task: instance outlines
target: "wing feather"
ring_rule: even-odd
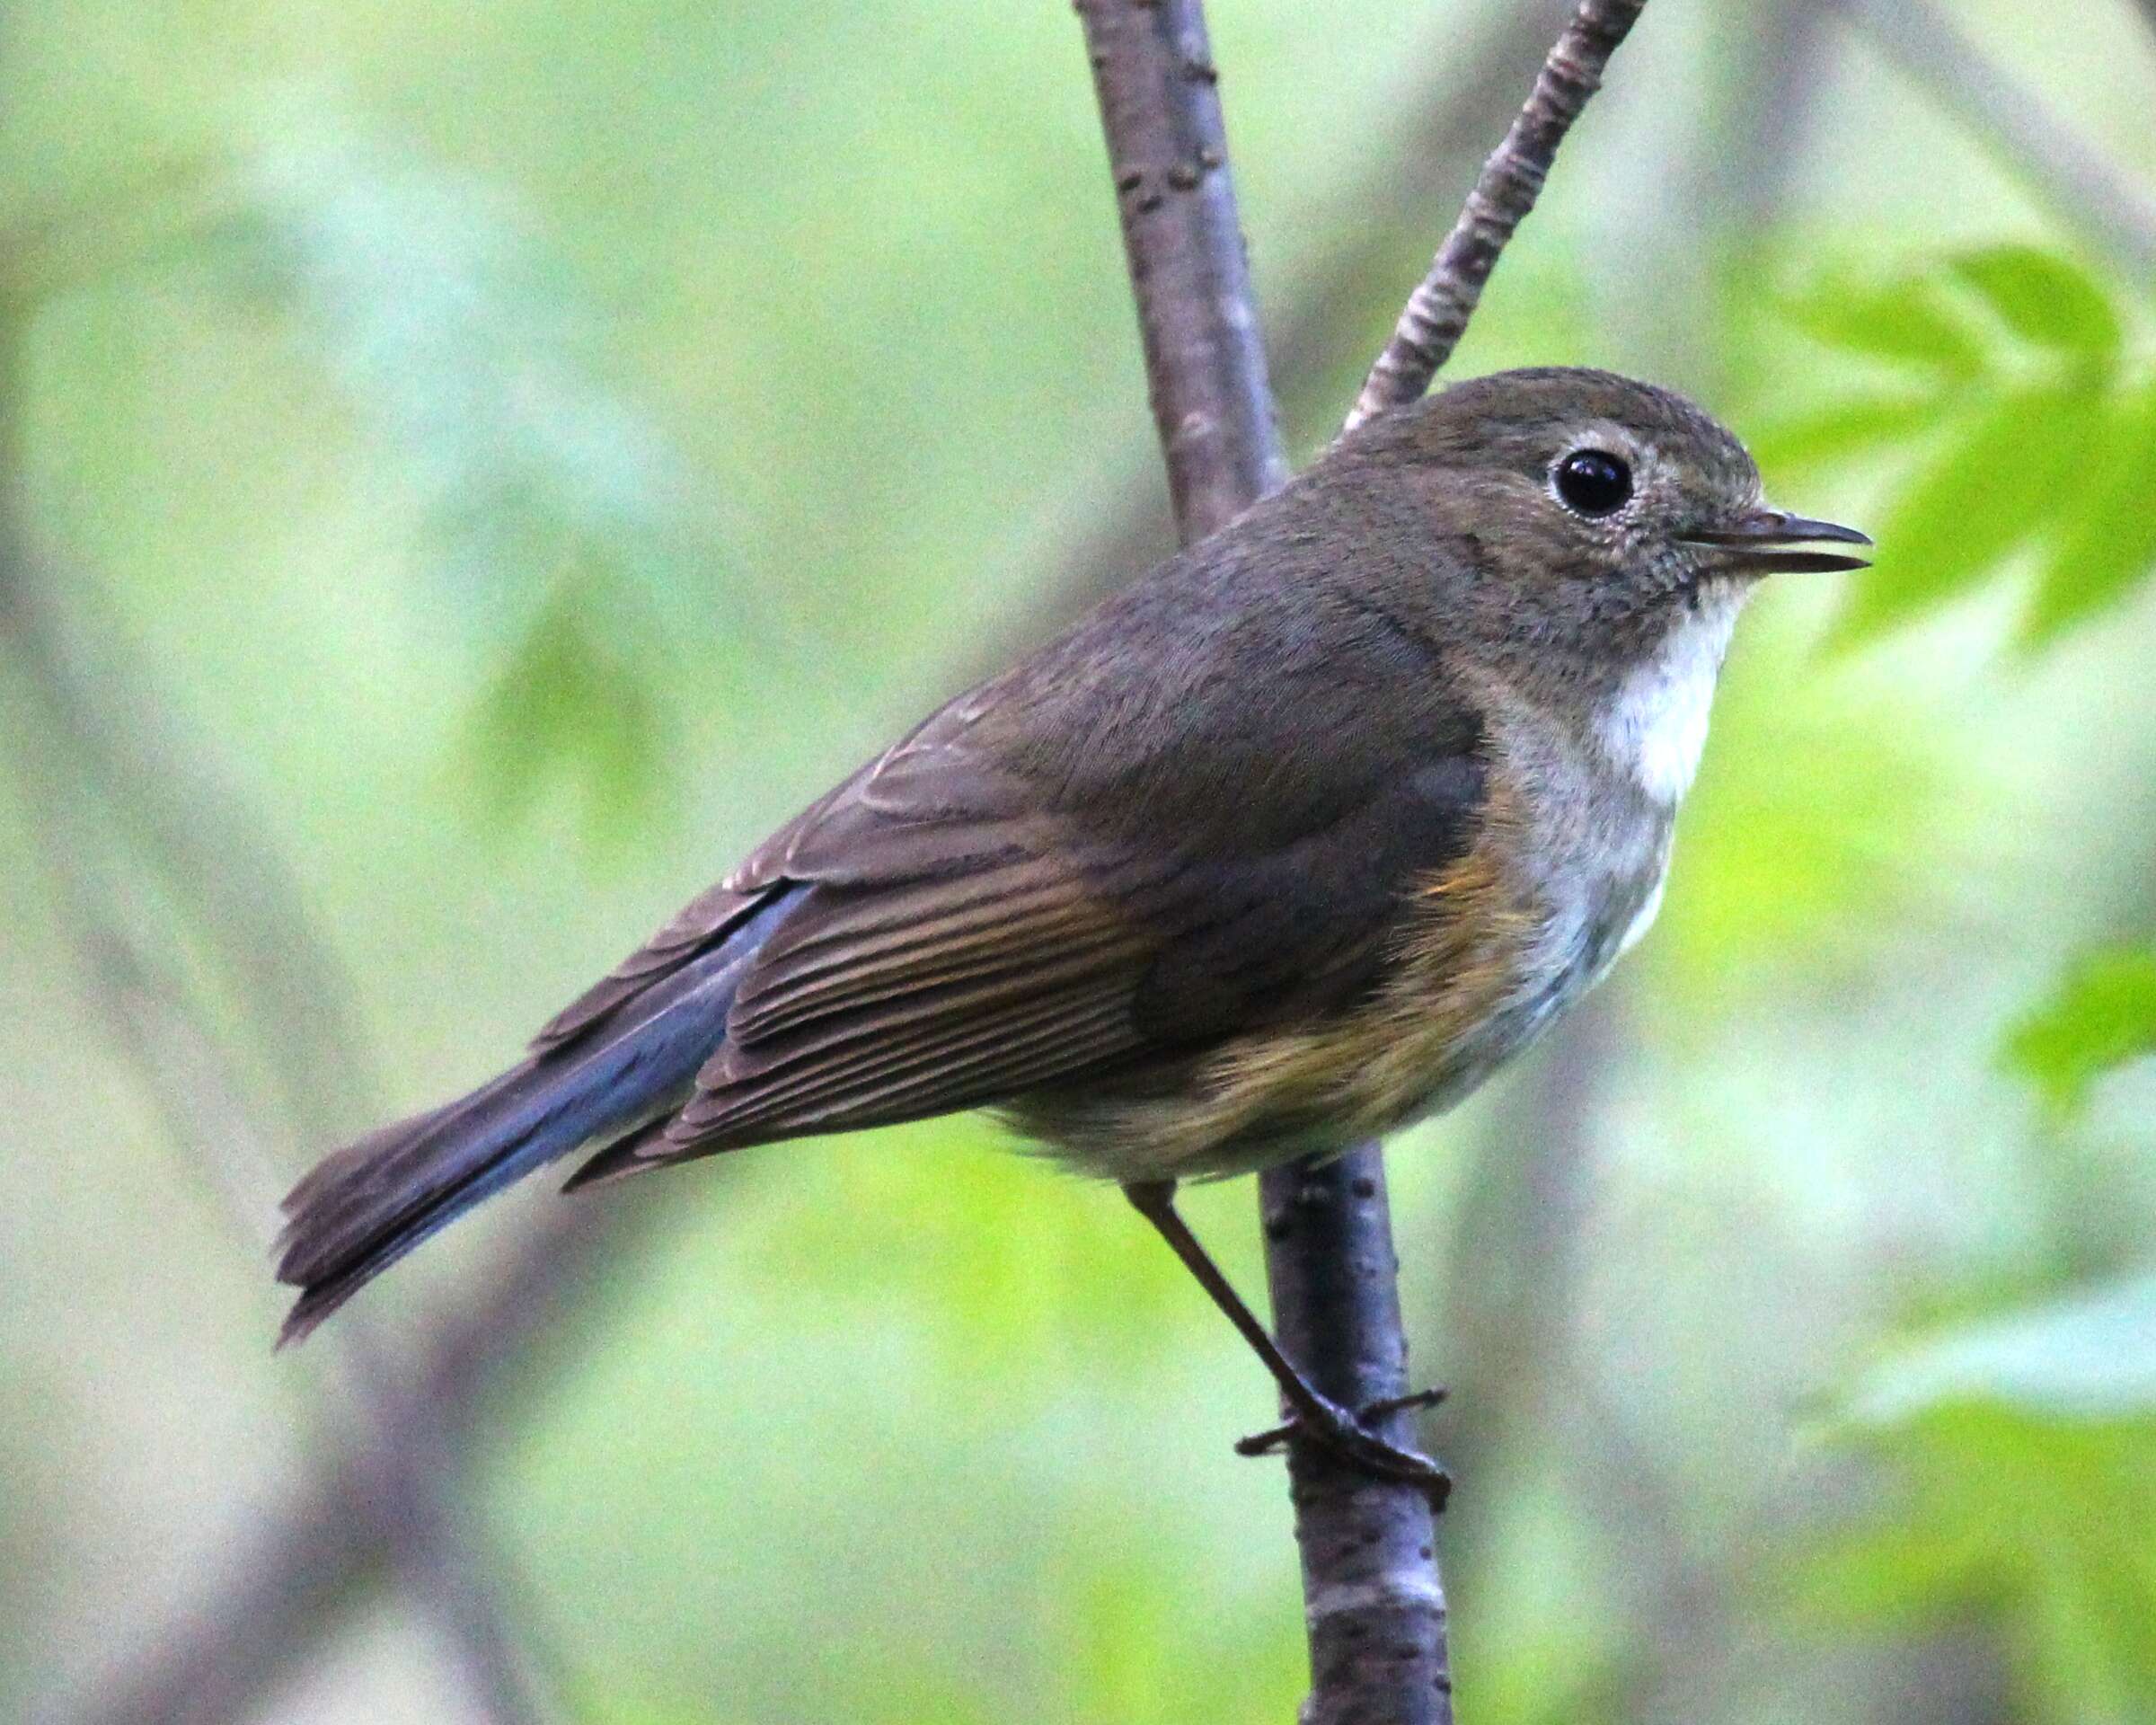
[[[1141,1046],[1129,1023],[1127,983],[1109,978],[1091,986],[1013,1004],[1001,1013],[949,1021],[924,1020],[910,1034],[851,1048],[774,1080],[758,1072],[700,1092],[668,1130],[667,1151],[696,1154],[747,1142],[924,1117],[989,1102],[1065,1081]]]
[[[646,943],[548,1022],[533,1040],[531,1053],[540,1056],[576,1039],[660,978],[674,972],[685,961],[722,941],[772,896],[770,886],[743,890],[732,877],[694,899]]]
[[[1417,872],[1440,867],[1466,846],[1481,789],[1478,732],[1449,707],[1417,733],[1422,757],[1330,756],[1353,733],[1316,721],[1298,733],[1300,792],[1287,801],[1227,776],[1234,756],[1199,773],[1121,788],[1108,756],[1013,746],[998,706],[1008,682],[956,701],[795,819],[548,1029],[550,1039],[572,1038],[782,891],[791,901],[742,975],[720,1042],[678,1113],[614,1145],[587,1166],[579,1181],[769,1139],[916,1119],[1190,1057],[1193,1049],[1265,1023],[1325,1014],[1348,1004],[1374,982]],[[1052,694],[1018,689],[1021,706],[1052,702]]]
[[[801,920],[808,925],[804,939],[763,955],[752,985],[737,1002],[729,1030],[733,1041],[747,1049],[812,1022],[950,983],[1021,978],[1047,957],[1066,960],[1076,953],[1137,944],[1138,937],[1127,924],[1104,920],[1100,909],[1073,883],[1065,881],[942,912],[932,899],[921,901],[919,915],[903,923],[842,937],[825,930],[812,905]]]

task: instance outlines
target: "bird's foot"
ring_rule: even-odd
[[[1428,1497],[1434,1515],[1443,1511],[1451,1486],[1449,1475],[1432,1458],[1392,1442],[1374,1430],[1372,1423],[1397,1412],[1436,1407],[1445,1397],[1445,1390],[1436,1388],[1371,1403],[1356,1413],[1313,1393],[1310,1408],[1298,1408],[1290,1419],[1273,1429],[1242,1438],[1234,1446],[1239,1455],[1254,1456],[1268,1455],[1299,1438],[1316,1444],[1344,1463],[1374,1478],[1414,1483]]]

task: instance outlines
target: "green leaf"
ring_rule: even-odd
[[[2064,257],[2026,244],[2001,244],[1966,253],[1951,261],[1949,267],[1957,278],[1975,291],[2014,333],[2026,341],[2099,362],[2107,368],[2116,358],[2122,341],[2122,325],[2109,297],[2093,278]]]
[[[2102,398],[2083,383],[2039,385],[2013,391],[1976,417],[1922,470],[1884,519],[1876,563],[1853,582],[1850,605],[1835,628],[1836,642],[1846,644],[1905,624],[1956,597],[2028,541],[2065,509],[2085,473],[2088,454],[2102,423]]]
[[[1966,1623],[1973,1615],[1995,1622],[2014,1694],[2013,1718],[2049,1725],[2136,1725],[2156,1715],[2156,1554],[2144,1533],[2156,1511],[2156,1423],[2037,1419],[2007,1406],[1982,1403],[1931,1410],[1876,1433],[1869,1446],[1889,1467],[1896,1488],[1866,1525],[1822,1544],[1798,1568],[1793,1604],[1841,1628],[1869,1622]]]
[[[1848,1412],[1860,1424],[1888,1427],[1946,1407],[1985,1402],[2043,1420],[2125,1420],[2156,1418],[2156,1276],[2150,1275],[2056,1302],[1959,1325],[1912,1349],[1869,1373],[1851,1399]]]
[[[2097,1079],[2121,1065],[2156,1052],[2156,953],[2138,948],[2099,953],[2082,960],[2048,1003],[2029,1015],[2012,1033],[2006,1047],[2006,1060],[2037,1084],[2052,1108],[2062,1115],[2079,1110]]]
[[[1786,313],[1798,328],[1822,344],[1895,364],[1913,367],[1962,379],[1975,377],[1985,368],[1985,350],[1975,334],[1945,305],[1933,282],[1913,278],[1878,286],[1829,284],[1787,303]]]
[[[667,715],[644,689],[651,657],[619,638],[633,615],[610,609],[591,582],[565,577],[482,696],[469,720],[472,753],[481,773],[481,792],[498,824],[506,825],[526,813],[541,790],[555,774],[578,779],[584,794],[585,831],[595,844],[603,845],[640,830],[657,798],[667,759]]]
[[[2059,539],[2041,568],[2021,633],[2025,645],[2041,645],[2119,603],[2156,564],[2156,388],[2148,388],[2114,410],[2092,472]]]
[[[1942,396],[1935,394],[1922,396],[1853,396],[1772,423],[1752,438],[1752,448],[1763,469],[1772,473],[1826,466],[1904,438],[1926,429],[1942,411]]]
[[[1959,1324],[1917,1342],[1867,1376],[1851,1400],[1842,1432],[1886,1465],[1891,1483],[1864,1523],[1809,1552],[1796,1574],[1795,1604],[1837,1624],[1994,1619],[2015,1691],[2014,1717],[2063,1725],[2126,1724],[2156,1716],[2156,1550],[2145,1535],[2156,1509],[2156,1276],[2149,1276]]]

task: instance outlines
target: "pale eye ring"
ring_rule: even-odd
[[[1602,448],[1577,448],[1561,457],[1552,471],[1551,482],[1559,500],[1573,512],[1591,518],[1607,517],[1622,508],[1634,493],[1631,469],[1623,458]]]

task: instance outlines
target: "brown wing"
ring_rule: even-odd
[[[1321,830],[1260,854],[1225,856],[1185,844],[1103,840],[1067,816],[1025,809],[1038,794],[967,747],[963,708],[950,710],[790,827],[561,1022],[566,1029],[669,960],[718,937],[764,893],[789,889],[801,896],[758,951],[732,1004],[725,1044],[698,1075],[696,1092],[672,1119],[597,1157],[579,1181],[754,1142],[900,1121],[994,1102],[1188,1049],[1268,1018],[1302,1016],[1345,1003],[1373,982],[1407,880],[1463,849],[1480,772],[1465,757],[1401,777]]]
[[[1143,1045],[1129,1001],[1157,938],[1084,884],[1049,818],[1028,808],[1027,792],[965,745],[975,703],[961,699],[805,813],[549,1027],[550,1039],[566,1039],[684,956],[719,940],[768,893],[791,891],[797,902],[759,949],[733,1001],[724,1045],[699,1075],[695,1096],[664,1127],[604,1154],[588,1177],[746,1143],[948,1112],[1049,1084],[1127,1056]]]
[[[725,1039],[674,1118],[601,1154],[594,1174],[766,1139],[909,1119],[1167,1062],[1265,1022],[1309,1022],[1368,995],[1415,881],[1454,862],[1470,845],[1482,793],[1481,726],[1446,676],[1441,644],[1327,584],[1324,539],[1298,531],[1263,537],[1264,567],[1239,567],[1250,547],[1233,532],[1185,554],[1024,665],[952,703],[789,826],[549,1030],[566,1039],[669,967],[721,940],[774,894],[791,902],[750,962],[730,1007]]]

